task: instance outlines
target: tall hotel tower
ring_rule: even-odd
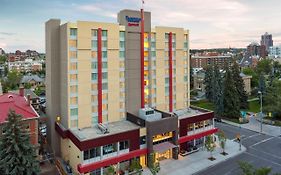
[[[46,22],[46,65],[47,73],[46,80],[47,114],[49,118],[49,140],[56,155],[67,161],[76,173],[83,174],[104,174],[111,164],[121,172],[127,172],[132,159],[136,158],[143,167],[147,166],[148,155],[154,153],[156,161],[167,159],[177,159],[180,151],[184,153],[205,140],[205,136],[212,134],[217,131],[213,124],[213,112],[191,108],[189,102],[189,31],[182,28],[166,27],[159,27],[151,28],[151,16],[150,12],[123,10],[118,13],[118,23],[108,23],[84,21],[61,24],[60,19],[51,19]]]

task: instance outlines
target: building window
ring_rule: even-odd
[[[102,83],[102,90],[107,90],[108,88],[108,84],[106,83]]]
[[[107,62],[102,62],[102,68],[107,69],[107,64],[108,66]]]
[[[102,79],[107,79],[108,77],[108,76],[107,72],[103,72],[102,75]]]
[[[84,160],[86,160],[94,158],[100,156],[101,151],[100,147],[96,147],[88,150],[85,150],[83,154],[84,156]]]
[[[107,58],[107,51],[102,51],[102,58]]]
[[[119,51],[119,58],[125,58],[125,51]]]
[[[70,28],[70,36],[77,36],[77,29],[75,28]]]
[[[107,30],[102,30],[102,35],[103,37],[107,37]]]
[[[92,51],[91,54],[91,58],[97,58],[97,51]]]
[[[129,149],[127,148],[129,148],[129,144],[127,140],[125,141],[123,141],[119,142],[119,150]]]
[[[74,108],[69,110],[71,111],[70,112],[71,116],[77,116],[78,114],[78,108]]]
[[[91,43],[91,47],[93,48],[97,48],[97,40],[92,40]]]
[[[97,37],[97,30],[92,30],[92,37]]]
[[[77,63],[70,63],[70,70],[77,70]]]
[[[168,40],[169,38],[169,33],[165,33],[165,39]]]
[[[73,48],[77,48],[77,40],[70,40],[69,42],[69,46]]]
[[[93,171],[90,172],[90,175],[101,175],[101,168],[100,168],[98,169],[97,169]]]
[[[70,86],[70,93],[77,93],[78,89],[78,86],[76,85],[72,85],[74,86]]]
[[[156,51],[151,51],[151,57],[156,57]]]
[[[77,52],[75,51],[70,51],[69,54],[70,58],[77,58]]]
[[[77,80],[77,74],[71,74],[70,77],[70,81],[72,82],[76,82]]]
[[[94,81],[98,79],[98,73],[92,73],[91,77],[92,81]]]
[[[71,97],[70,100],[70,104],[73,105],[77,105],[78,103],[78,97]]]
[[[115,142],[114,144],[110,144],[103,146],[103,155],[109,154],[117,151],[117,146]]]
[[[122,48],[125,48],[125,41],[120,41],[120,46],[118,47]]]
[[[98,68],[98,64],[95,60],[95,62],[92,62],[91,65],[91,69],[97,69]]]
[[[120,31],[119,34],[120,39],[121,38],[125,38],[125,32],[124,31]]]
[[[107,47],[107,41],[105,40],[103,41],[102,42],[102,47]]]

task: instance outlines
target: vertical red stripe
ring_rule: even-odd
[[[100,28],[98,28],[97,43],[98,41],[97,45],[98,53],[97,52],[98,60],[98,123],[102,123],[102,29]]]
[[[172,32],[170,32],[169,35],[169,111],[172,112],[173,112],[173,73],[172,58],[173,54],[172,47]]]
[[[142,8],[141,10],[141,26],[140,41],[141,39],[140,46],[140,53],[141,59],[140,57],[141,71],[141,108],[144,108],[144,80],[144,13]]]

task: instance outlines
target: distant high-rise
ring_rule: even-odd
[[[273,46],[272,34],[268,34],[267,31],[265,34],[261,36],[261,45],[265,45],[267,53],[269,51],[269,47]]]

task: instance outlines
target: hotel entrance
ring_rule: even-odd
[[[172,149],[168,149],[167,151],[160,153],[161,152],[156,152],[155,156],[156,162],[157,162],[167,159],[171,159],[172,157]]]

